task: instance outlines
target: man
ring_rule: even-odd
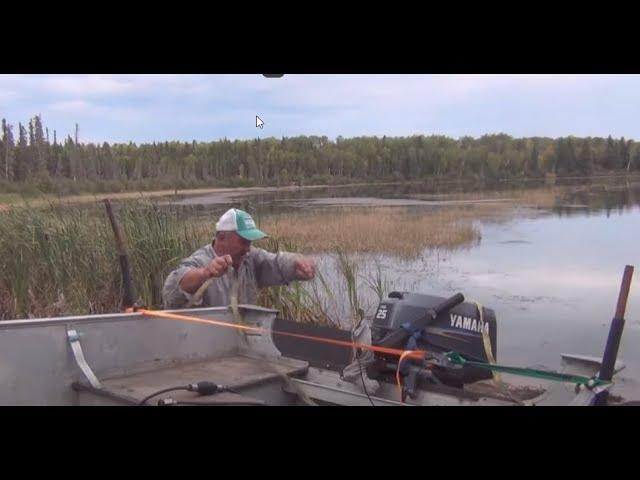
[[[238,304],[256,304],[260,288],[271,286],[285,285],[294,280],[310,280],[315,276],[316,266],[312,259],[287,252],[272,253],[251,246],[252,242],[268,236],[257,228],[255,222],[247,212],[233,208],[223,214],[216,225],[216,234],[212,243],[203,247],[181,262],[179,266],[166,279],[163,290],[164,307],[173,309],[194,306],[226,306],[231,304],[232,288],[237,287]],[[200,299],[193,299],[199,288],[212,278]]]

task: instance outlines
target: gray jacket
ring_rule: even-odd
[[[295,264],[296,254],[281,252],[275,254],[259,248],[251,247],[250,251],[238,269],[237,274],[232,268],[219,278],[214,278],[200,301],[192,306],[230,306],[230,292],[234,280],[233,276],[238,274],[238,304],[256,304],[260,288],[287,284],[292,281],[299,279],[295,271]],[[170,273],[165,282],[163,290],[164,308],[169,309],[185,308],[192,299],[193,295],[186,292],[180,286],[180,282],[187,271],[193,268],[201,268],[207,266],[216,256],[211,243],[193,253],[190,257],[182,260],[177,269]]]

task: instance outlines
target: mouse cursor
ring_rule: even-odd
[[[256,115],[256,128],[260,128],[262,129],[264,125],[264,123],[262,119],[260,119],[260,117]]]

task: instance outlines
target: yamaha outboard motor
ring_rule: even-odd
[[[461,293],[449,298],[406,292],[393,292],[379,304],[372,325],[372,344],[406,350],[424,350],[435,355],[453,351],[459,353],[468,360],[489,362],[483,337],[483,331],[488,335],[491,351],[495,361],[497,338],[495,311],[484,307],[480,313],[477,304],[465,301]],[[454,369],[435,363],[429,371],[430,378],[438,383],[461,388],[467,383],[492,378],[492,371],[466,366]],[[373,378],[394,382],[395,371],[398,364],[398,358],[386,354],[376,353],[376,361],[368,370],[369,375]]]

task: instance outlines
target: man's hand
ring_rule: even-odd
[[[180,282],[180,287],[189,294],[194,294],[200,286],[210,278],[221,277],[228,269],[231,264],[232,266],[232,258],[228,255],[214,258],[205,268],[193,268],[187,271]]]
[[[225,274],[228,269],[232,264],[232,259],[230,255],[225,255],[223,256],[214,258],[208,265],[204,268],[205,272],[209,278],[216,277],[220,277]]]
[[[316,269],[316,265],[314,260],[306,257],[302,257],[295,260],[295,271],[299,279],[304,280],[311,280],[315,275]]]

